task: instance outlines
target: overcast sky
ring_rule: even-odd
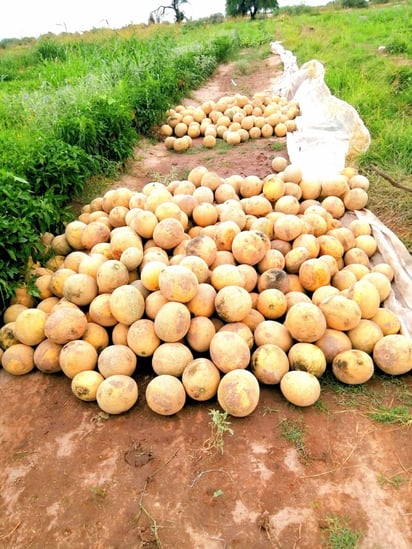
[[[63,32],[79,32],[103,27],[120,28],[129,24],[148,23],[149,13],[161,5],[169,5],[171,0],[12,0],[7,2],[7,8],[4,4],[0,20],[0,39],[9,38],[38,37],[49,32],[56,34]],[[187,17],[194,19],[205,17],[215,13],[225,14],[225,0],[190,0],[183,7]],[[326,3],[321,0],[279,0],[279,6],[308,3],[312,5]]]

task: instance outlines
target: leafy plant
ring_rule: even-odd
[[[215,449],[219,451],[222,455],[224,452],[224,438],[225,434],[233,435],[234,433],[233,429],[230,427],[231,423],[227,420],[228,415],[227,412],[223,412],[219,410],[215,409],[208,410],[211,417],[211,421],[209,423],[211,430],[211,436],[205,441],[204,445],[204,449],[208,451]]]
[[[327,535],[327,547],[331,549],[355,549],[358,547],[358,543],[362,537],[363,533],[350,529],[347,518],[342,518],[336,515],[328,515],[325,520],[325,524],[322,528]]]

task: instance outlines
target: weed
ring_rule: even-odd
[[[205,441],[204,445],[204,449],[207,451],[214,449],[218,450],[222,455],[224,452],[224,435],[227,433],[232,436],[234,432],[232,428],[230,427],[231,423],[227,420],[228,415],[227,412],[224,412],[214,409],[209,410],[209,415],[211,416],[211,420],[209,424],[211,428],[211,436]]]
[[[274,151],[281,151],[284,149],[284,145],[285,146],[283,141],[273,141],[275,142],[271,143],[271,149]]]
[[[304,438],[304,434],[305,428],[302,417],[298,418],[300,419],[284,418],[280,423],[281,437],[287,440],[292,443],[296,450],[299,456],[299,458],[306,462],[309,460],[309,455],[305,449]]]
[[[383,472],[378,477],[378,481],[381,486],[388,484],[392,486],[396,489],[397,489],[407,480],[400,474],[396,474],[391,477],[386,476]]]
[[[322,380],[322,385],[335,393],[337,405],[350,409],[357,409],[362,412],[374,422],[386,424],[396,424],[407,427],[412,425],[412,415],[410,409],[412,405],[412,392],[403,380],[389,376],[382,375],[379,378],[380,383],[376,389],[372,389],[363,384],[361,385],[346,385],[337,381],[332,375],[326,374]]]
[[[92,486],[91,488],[90,486],[90,493],[92,497],[93,501],[97,503],[103,501],[106,497],[108,493],[108,492],[107,488],[103,487],[96,486]]]
[[[217,498],[223,495],[224,494],[223,490],[219,489],[218,489],[216,490],[215,490],[213,494],[213,498]]]
[[[371,410],[367,414],[373,421],[386,424],[399,424],[402,426],[408,426],[412,425],[412,415],[408,407],[403,405],[395,406],[387,406],[384,404],[380,404]]]
[[[319,400],[315,402],[313,406],[319,411],[323,413],[329,414],[329,409],[326,403],[325,403],[321,400]]]
[[[355,531],[350,528],[348,524],[348,520],[344,517],[343,519],[336,515],[328,515],[325,520],[326,524],[322,528],[328,536],[328,540],[327,547],[331,549],[355,549],[358,545],[358,543],[364,533]]]

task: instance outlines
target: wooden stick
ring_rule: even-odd
[[[392,185],[403,190],[405,190],[409,192],[412,192],[412,188],[409,187],[397,182],[389,175],[381,170],[376,166],[371,164],[371,168],[380,176],[386,180]]]

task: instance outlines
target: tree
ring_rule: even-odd
[[[182,9],[181,8],[183,4],[187,4],[191,3],[187,0],[172,0],[169,5],[161,5],[150,14],[150,20],[154,22],[155,16],[157,21],[166,14],[166,12],[170,10],[174,12],[175,22],[178,23],[182,22],[186,17]]]
[[[226,16],[245,16],[249,13],[252,20],[254,20],[259,12],[275,11],[279,9],[278,0],[226,0]]]

